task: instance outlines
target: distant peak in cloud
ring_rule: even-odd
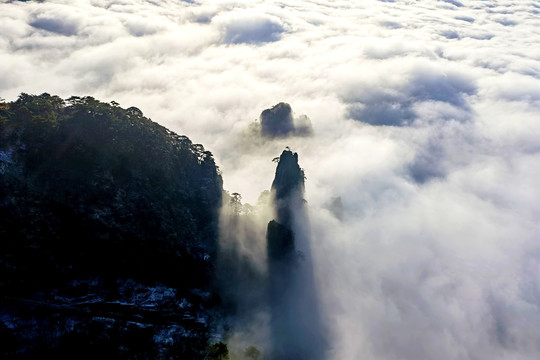
[[[324,208],[325,208],[337,219],[341,221],[343,220],[344,211],[343,206],[342,199],[339,195],[338,197],[332,197],[329,201],[324,204]]]
[[[275,138],[291,136],[308,136],[312,134],[312,127],[310,119],[305,115],[294,118],[291,106],[287,103],[281,102],[272,107],[263,111],[259,117],[261,129],[261,135],[270,138]]]
[[[270,108],[265,110],[260,114],[261,130],[263,136],[272,137],[284,137],[290,135],[294,132],[294,127],[292,115],[292,110],[290,105],[286,103],[281,102]]]

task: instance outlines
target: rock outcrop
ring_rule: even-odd
[[[261,129],[261,135],[268,138],[281,138],[291,136],[308,136],[312,134],[312,128],[310,119],[305,115],[301,115],[297,118],[294,118],[291,106],[289,104],[281,102],[268,109],[264,110],[259,117]]]
[[[298,163],[298,155],[286,149],[280,157],[272,187],[272,191],[276,213],[276,219],[269,222],[267,230],[267,244],[269,283],[269,296],[271,320],[272,359],[281,360],[289,359],[314,360],[325,358],[325,335],[319,307],[317,291],[314,280],[310,245],[309,226],[303,197],[304,193],[304,173]]]
[[[295,210],[299,210],[302,206],[304,191],[304,173],[298,163],[298,154],[294,153],[289,150],[284,150],[280,157],[271,189],[274,195],[274,202],[276,210],[276,218],[277,222],[284,225],[290,229],[292,226],[292,220]]]
[[[260,118],[262,135],[268,137],[284,137],[290,135],[294,132],[294,127],[291,105],[281,102],[269,109],[266,109],[261,113]]]

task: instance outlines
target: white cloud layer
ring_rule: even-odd
[[[39,2],[2,1],[0,7],[0,96],[12,101],[21,92],[38,94],[45,92],[62,96],[89,95],[105,101],[117,100],[123,107],[136,106],[154,120],[205,145],[214,154],[224,173],[225,187],[254,203],[261,190],[269,189],[275,166],[271,161],[287,145],[298,153],[306,174],[317,276],[325,310],[331,322],[331,359],[538,359],[540,355],[540,176],[540,37],[539,6],[531,1],[497,0],[233,1],[58,0]],[[248,128],[262,110],[284,101],[298,114],[308,114],[313,126],[313,137],[264,140],[250,138]],[[343,222],[336,219],[324,206],[340,195],[344,209]]]

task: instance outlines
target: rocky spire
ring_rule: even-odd
[[[276,217],[267,226],[267,243],[269,282],[269,296],[271,316],[272,360],[319,360],[325,357],[325,342],[321,322],[312,266],[307,215],[304,204],[304,173],[298,163],[298,155],[287,148],[280,157],[272,187]]]
[[[270,261],[278,260],[282,261],[286,259],[292,261],[296,252],[292,230],[293,220],[295,213],[298,207],[302,207],[303,202],[304,184],[304,174],[298,163],[298,155],[287,149],[281,154],[272,185],[272,194],[274,198],[274,204],[276,212],[276,219],[269,223],[267,231],[267,241],[268,257]]]
[[[289,197],[294,196],[296,191],[299,191],[303,196],[304,186],[304,173],[298,163],[298,154],[288,150],[284,150],[280,157],[272,187],[275,192],[276,200],[287,200]]]
[[[302,207],[304,191],[304,173],[298,163],[298,154],[287,149],[281,154],[272,185],[272,192],[274,196],[274,201],[276,209],[276,218],[277,222],[291,229],[293,213],[293,207]]]

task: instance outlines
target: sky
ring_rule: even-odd
[[[540,117],[540,4],[531,0],[498,0],[228,1],[131,0],[0,1],[0,97],[14,101],[20,93],[87,96],[140,108],[146,116],[212,151],[222,171],[226,190],[241,193],[245,202],[256,203],[261,192],[270,188],[276,166],[272,161],[287,146],[298,153],[300,165],[305,169],[315,271],[322,303],[329,318],[330,359],[538,359],[540,355]],[[306,114],[312,125],[312,135],[269,139],[254,131],[261,111],[281,102],[290,103],[296,119]],[[344,211],[341,218],[328,209],[330,202],[340,196]]]

